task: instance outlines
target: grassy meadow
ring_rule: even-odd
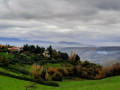
[[[72,66],[72,64],[68,63],[64,62],[66,63],[57,63],[51,64],[53,63],[46,63],[44,66],[43,64],[44,68],[48,68],[52,66],[54,68],[60,67],[64,67],[66,65],[68,66]]]
[[[59,87],[45,86],[46,85],[35,84],[31,82],[17,79],[9,77],[3,76],[0,75],[0,90],[26,90],[24,89],[33,90],[69,90],[67,89],[72,90],[119,90],[120,88],[120,76],[117,76],[104,79],[98,80],[90,80],[74,81],[70,81],[56,82],[59,83],[60,86]]]
[[[0,56],[4,56],[9,58],[13,58],[15,56],[11,55],[10,55],[6,53],[0,52]]]

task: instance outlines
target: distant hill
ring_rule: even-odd
[[[74,42],[61,41],[57,43],[63,45],[69,46],[67,45],[71,46],[82,47],[93,47],[95,45],[89,45],[80,43]]]
[[[14,38],[8,38],[0,37],[0,41],[2,41],[6,42],[4,41],[9,42],[16,42],[20,41],[20,39]]]
[[[61,44],[65,44],[74,45],[85,45],[80,43],[75,42],[71,42],[61,41],[57,43]]]
[[[54,43],[49,41],[45,41],[33,40],[23,40],[16,38],[6,38],[0,37],[0,41],[13,42],[26,42],[24,43],[29,42],[42,43]]]
[[[36,44],[44,46],[46,45],[46,46],[54,44],[54,42],[46,41],[32,40],[23,40],[16,38],[8,38],[0,37],[0,43],[4,44],[8,44],[18,46],[23,46],[25,44],[33,44],[38,45]]]
[[[0,43],[5,44],[10,44],[14,45],[21,46],[25,44],[33,44],[43,46],[47,46],[52,45],[54,47],[60,47],[58,48],[65,47],[89,47],[87,46],[91,47],[94,45],[89,45],[75,42],[69,42],[65,41],[55,42],[47,41],[33,40],[23,40],[16,38],[10,38],[0,37]]]

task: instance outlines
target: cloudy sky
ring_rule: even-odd
[[[53,41],[55,42],[64,41],[73,41],[81,43],[97,45],[120,45],[120,0],[0,0],[0,37],[8,37],[31,40]]]

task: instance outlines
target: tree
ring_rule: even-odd
[[[75,62],[80,61],[80,57],[76,54],[75,61],[77,61]]]
[[[68,60],[69,57],[67,53],[63,53],[59,51],[58,53],[60,54],[60,58],[62,58],[64,60]]]
[[[39,79],[41,74],[40,66],[35,63],[35,64],[32,65],[31,68],[30,72],[34,80],[35,79]]]
[[[46,49],[48,50],[50,55],[54,54],[53,53],[52,54],[53,50],[51,45]]]
[[[23,46],[23,51],[30,51],[30,52],[38,54],[38,53],[42,54],[45,50],[45,48],[41,47],[40,48],[37,44],[37,46],[33,45],[29,45],[27,44]]]
[[[33,45],[30,46],[30,51],[33,52],[35,52],[35,46]]]
[[[46,49],[42,47],[41,50],[41,54],[43,54],[43,53],[45,50]]]
[[[75,61],[76,55],[75,53],[71,51],[70,53],[69,60]]]
[[[23,51],[29,51],[30,49],[29,50],[29,45],[27,44],[26,43],[23,47]]]
[[[45,81],[46,79],[46,70],[42,70],[41,76]]]
[[[41,48],[37,45],[35,51],[35,53],[40,53],[41,52]]]

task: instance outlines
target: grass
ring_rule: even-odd
[[[68,90],[66,89],[73,90],[119,90],[120,88],[120,76],[115,76],[117,77],[112,77],[100,80],[91,80],[77,81],[71,81],[67,82],[69,81],[63,82],[59,82],[60,86],[63,90]]]
[[[5,56],[9,58],[13,58],[14,56],[15,55],[10,55],[6,53],[0,52],[0,56]]]
[[[18,64],[14,65],[9,65],[9,66],[5,68],[0,66],[0,71],[4,72],[17,76],[24,76],[30,78],[32,78],[28,75],[25,75],[21,73],[11,71],[11,69],[9,69],[9,67],[21,69],[19,70],[25,70],[29,72],[30,68],[30,66],[28,65],[24,66],[26,67],[21,66]]]
[[[29,72],[31,67],[30,65],[24,65],[26,64],[22,65],[18,63],[14,64],[16,65],[11,65],[10,63],[9,67],[14,68],[20,69],[21,70],[25,70]]]
[[[120,88],[120,76],[117,76],[104,79],[100,80],[91,80],[75,81],[68,81],[58,82],[60,86],[61,87],[55,87],[47,86],[38,84],[30,83],[32,82],[22,80],[16,79],[10,77],[2,76],[0,74],[0,90],[26,90],[24,89],[28,88],[28,90],[69,90],[67,89],[72,90],[119,90]]]
[[[52,90],[50,89],[55,88],[53,87],[47,86],[33,83],[28,81],[21,80],[9,77],[3,76],[0,75],[0,90],[27,90],[25,89],[30,90],[47,90],[45,89]]]
[[[65,62],[66,63],[47,63],[43,66],[46,68],[53,67],[54,68],[67,66],[73,66],[69,63]]]
[[[13,78],[9,77],[3,76],[0,75],[0,90],[24,90],[27,88],[23,87],[31,82],[26,81]]]

